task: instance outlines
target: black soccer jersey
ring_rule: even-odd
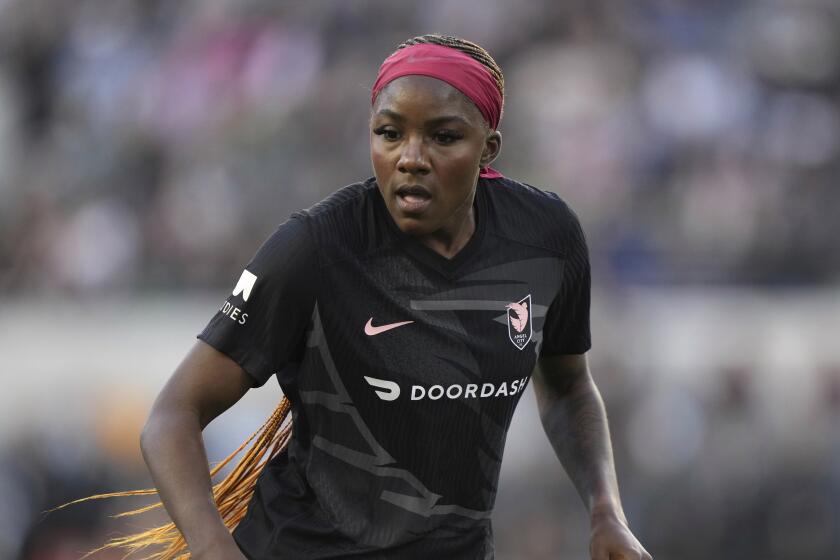
[[[260,386],[275,374],[293,406],[293,436],[287,450],[274,459],[262,473],[248,511],[233,536],[250,559],[395,558],[493,558],[491,518],[507,428],[539,355],[579,354],[589,350],[589,266],[583,234],[574,214],[556,195],[504,178],[479,180],[475,201],[476,230],[466,246],[450,261],[401,231],[390,216],[374,179],[345,187],[310,209],[293,215],[264,243],[199,338],[236,360]]]

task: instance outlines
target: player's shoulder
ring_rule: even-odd
[[[508,215],[514,216],[516,211],[520,211],[530,215],[534,213],[567,220],[576,220],[574,213],[569,206],[557,193],[506,177],[490,180],[488,186],[488,193],[500,203],[507,207],[510,211]]]
[[[488,181],[486,192],[497,224],[496,234],[518,242],[545,248],[555,252],[565,253],[570,242],[574,242],[583,235],[580,223],[576,214],[563,198],[554,192],[506,177]]]
[[[353,183],[340,188],[319,202],[308,208],[297,212],[296,216],[306,219],[319,222],[334,219],[343,215],[352,215],[357,212],[367,204],[376,187],[375,180],[371,178],[366,180]]]
[[[378,192],[374,177],[341,187],[324,199],[309,208],[297,212],[292,216],[307,223],[312,237],[319,250],[323,253],[329,253],[330,249],[335,250],[357,252],[372,242],[366,235],[370,231],[365,227],[374,219],[374,197]]]

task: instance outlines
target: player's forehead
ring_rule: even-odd
[[[443,117],[458,117],[471,126],[482,126],[484,120],[480,112],[473,102],[457,89],[444,81],[432,77],[411,75],[397,78],[382,89],[372,106],[372,116],[377,116],[423,122],[439,120]]]

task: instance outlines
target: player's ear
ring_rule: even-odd
[[[480,162],[481,167],[485,167],[491,165],[498,156],[501,150],[502,142],[502,137],[500,131],[493,131],[488,134],[484,147]]]

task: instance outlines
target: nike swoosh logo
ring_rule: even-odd
[[[413,323],[415,321],[406,321],[388,324],[377,326],[372,325],[372,316],[366,324],[364,328],[364,332],[369,336],[374,336],[395,328],[409,324]]]

